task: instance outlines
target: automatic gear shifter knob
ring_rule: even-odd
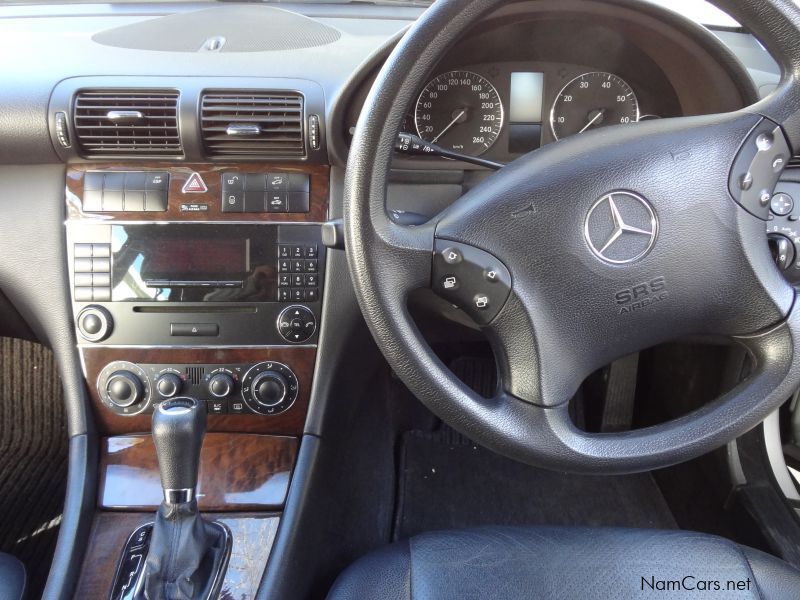
[[[152,419],[152,435],[156,449],[165,504],[176,504],[194,500],[198,477],[200,453],[206,426],[206,411],[200,402],[192,398],[180,397],[163,401],[157,406]]]

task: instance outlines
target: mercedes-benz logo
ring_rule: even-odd
[[[643,257],[653,248],[658,232],[658,221],[652,206],[643,198],[628,191],[616,191],[604,195],[593,204],[586,217],[584,229],[584,236],[592,252],[603,261],[613,264],[623,264],[635,261]]]

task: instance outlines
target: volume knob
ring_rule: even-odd
[[[115,371],[108,379],[106,389],[109,400],[115,405],[121,408],[125,408],[133,405],[142,400],[144,396],[143,384],[137,375],[129,371]]]

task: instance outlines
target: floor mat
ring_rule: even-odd
[[[471,442],[456,432],[443,426],[441,430],[433,432],[413,431],[405,433],[402,440],[398,498],[394,534],[395,539],[402,539],[425,531],[485,525],[514,525],[533,524],[643,527],[647,528],[676,528],[676,523],[659,489],[650,474],[618,476],[589,476],[560,473],[528,466],[500,456]]]
[[[0,338],[0,550],[12,554],[24,562],[28,573],[28,598],[40,597],[48,574],[58,532],[66,486],[68,450],[65,409],[62,397],[62,388],[52,353],[41,345],[16,339]]]

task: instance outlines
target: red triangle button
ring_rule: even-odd
[[[201,176],[197,172],[193,172],[182,188],[182,193],[204,193],[208,191],[208,189]]]

